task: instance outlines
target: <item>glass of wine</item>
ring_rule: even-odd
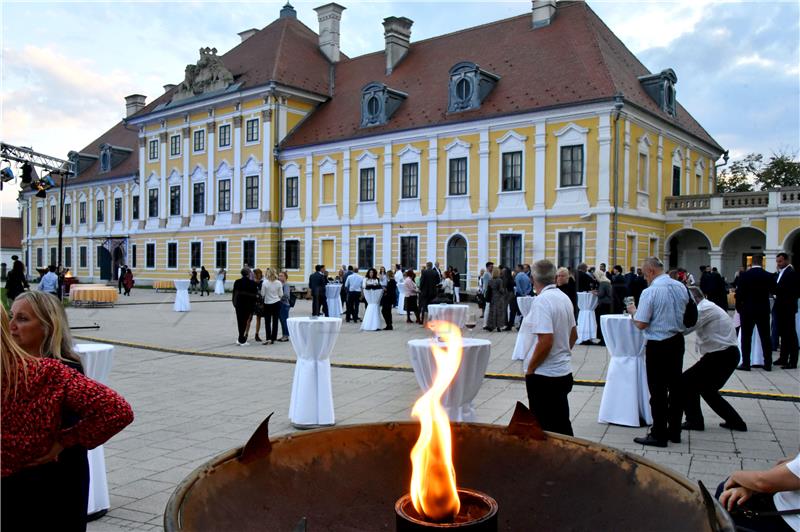
[[[477,324],[477,312],[471,308],[467,313],[465,322],[465,326],[470,332],[470,336],[472,333]]]

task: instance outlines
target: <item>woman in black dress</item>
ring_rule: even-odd
[[[6,289],[6,295],[9,302],[13,301],[18,295],[25,291],[25,289],[29,287],[27,280],[25,278],[25,272],[23,263],[18,260],[14,260],[11,271],[7,274]]]

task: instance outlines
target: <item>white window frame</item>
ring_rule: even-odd
[[[190,268],[198,268],[202,266],[203,260],[203,240],[189,240],[189,250],[188,248],[189,255],[189,260]],[[192,244],[199,244],[200,248],[200,253],[199,264],[196,266],[192,265]]]
[[[230,244],[228,238],[216,238],[214,241],[214,270],[218,270],[220,266],[217,266],[217,242],[225,242],[226,246],[226,263],[224,267],[228,271],[230,264],[230,257],[231,253]]]
[[[421,263],[420,255],[421,241],[421,234],[417,233],[401,233],[397,235],[397,241],[398,251],[397,260],[394,264],[402,264],[402,239],[405,238],[412,237],[416,238],[417,246],[417,264],[413,265],[414,271],[417,272],[419,267]]]
[[[357,205],[377,205],[378,192],[377,187],[379,179],[377,170],[378,168],[378,155],[373,153],[369,150],[365,150],[357,159],[356,190],[356,195]],[[361,201],[361,171],[364,169],[371,169],[374,171],[374,200]],[[377,217],[377,209],[375,213]]]
[[[105,195],[101,188],[96,193],[94,197],[94,205],[95,225],[105,224],[107,223],[106,216],[106,208]],[[102,209],[98,210],[97,205],[98,201],[103,201]],[[97,215],[98,212],[102,212],[103,217],[102,221],[98,220]]]
[[[251,146],[260,144],[261,138],[261,119],[257,116],[252,116],[244,119],[244,146]],[[254,120],[256,121],[256,127],[255,129],[257,136],[256,140],[252,141],[247,140],[247,123]]]
[[[407,145],[398,152],[399,172],[399,177],[398,200],[401,202],[420,202],[421,194],[422,169],[421,158],[422,151],[410,145]],[[417,195],[414,197],[403,197],[403,177],[402,170],[404,164],[417,164]]]
[[[165,244],[165,268],[168,270],[178,270],[180,267],[180,251],[179,242],[176,240],[167,240]],[[169,267],[169,248],[170,244],[176,244],[176,263],[175,267]]]
[[[192,131],[192,137],[191,141],[192,147],[192,154],[202,154],[206,152],[207,142],[207,136],[206,127],[197,128]],[[203,131],[203,149],[199,150],[195,150],[195,139],[194,134],[199,131]]]
[[[581,255],[579,263],[582,262],[586,262],[587,258],[586,253],[586,228],[578,228],[568,227],[566,228],[556,230],[555,247],[555,251],[556,267],[561,267],[561,263],[558,263],[559,257],[560,235],[564,233],[582,233],[581,242]]]
[[[637,181],[637,192],[640,194],[649,194],[650,186],[650,172],[651,156],[650,152],[653,145],[648,136],[649,135],[645,134],[638,139],[637,162],[637,173],[636,177]],[[640,160],[639,155],[646,155],[644,174],[644,187],[642,187],[642,170],[640,166]]]
[[[302,255],[301,255],[303,251],[302,246],[302,242],[300,238],[295,237],[291,238],[284,239],[283,244],[283,269],[287,271],[291,271],[296,272],[300,271],[302,267]],[[286,266],[286,242],[296,242],[298,247],[298,266],[295,268],[290,268]]]
[[[695,194],[703,194],[703,190],[702,188],[704,177],[705,169],[705,165],[702,158],[699,158],[694,169],[696,189],[697,187]]]
[[[326,156],[323,160],[318,163],[319,186],[318,189],[319,207],[335,206],[337,204],[338,192],[338,161]],[[324,203],[324,175],[333,174],[334,183],[333,192],[333,203]]]
[[[284,181],[282,191],[283,196],[281,199],[282,202],[281,207],[284,211],[299,213],[302,200],[300,190],[301,167],[295,162],[291,162],[283,167],[283,177]],[[290,178],[297,178],[297,205],[291,207],[287,206],[288,192],[288,188],[287,183]]]
[[[377,252],[377,239],[376,235],[372,234],[361,234],[356,236],[356,244],[355,248],[356,254],[356,265],[360,271],[364,269],[358,265],[359,253],[359,246],[360,240],[365,239],[372,239],[372,258],[370,267],[374,268]]]
[[[182,140],[180,131],[176,134],[171,133],[169,136],[169,154],[168,159],[178,159],[182,157]],[[172,152],[172,141],[174,138],[178,138],[178,153],[173,155]]]
[[[497,256],[494,262],[499,267],[502,261],[502,249],[501,244],[502,242],[501,237],[507,235],[519,235],[521,238],[520,258],[523,263],[525,261],[526,243],[526,231],[522,230],[517,230],[509,228],[508,230],[496,230],[496,242]],[[516,263],[512,265],[504,265],[507,267],[512,269],[516,267]],[[462,235],[468,243],[466,236],[462,233],[457,233]],[[449,240],[452,236],[446,241],[445,246]]]
[[[157,243],[154,239],[149,239],[144,242],[144,269],[149,271],[153,271],[157,269]],[[148,246],[153,243],[154,254],[153,259],[153,266],[151,267],[148,266],[147,254]]]
[[[528,137],[520,134],[513,130],[509,130],[503,136],[496,140],[498,147],[498,187],[497,194],[502,195],[525,194],[526,188],[526,142]],[[512,153],[515,152],[521,152],[521,190],[503,191],[503,157],[505,153]]]
[[[124,196],[122,191],[119,187],[115,187],[112,193],[112,203],[110,204],[111,218],[111,222],[119,224],[124,222],[125,218],[125,208]],[[118,220],[115,219],[115,203],[117,199],[121,199],[120,212],[120,219]]]
[[[224,151],[233,149],[234,139],[233,132],[234,128],[230,121],[223,122],[225,123],[218,124],[216,138],[215,138],[217,146],[216,147],[217,151]],[[225,145],[224,146],[220,144],[222,137],[220,129],[227,126],[229,129],[229,144]]]
[[[160,141],[158,137],[152,137],[147,140],[147,159],[149,162],[158,161],[160,152]],[[155,143],[156,151],[156,155],[154,158],[151,156],[153,150],[151,149],[153,141]]]
[[[589,129],[582,127],[571,122],[553,134],[557,137],[556,178],[556,191],[569,190],[586,190],[588,187],[587,163],[588,157],[588,137]],[[561,157],[562,147],[573,146],[579,146],[583,146],[582,177],[582,185],[561,186]]]
[[[244,251],[244,246],[245,242],[250,241],[254,242],[254,254],[253,256],[254,260],[252,264],[248,263],[251,268],[255,268],[256,266],[255,262],[257,258],[258,246],[258,239],[253,236],[245,236],[240,239],[241,258],[243,264],[245,263],[244,258],[245,260]],[[216,262],[216,256],[215,259]]]
[[[446,157],[446,162],[444,175],[445,183],[445,198],[470,198],[471,194],[471,189],[470,185],[471,177],[471,167],[470,152],[471,144],[457,137],[445,147]],[[466,192],[463,194],[450,194],[450,160],[459,158],[466,158]]]
[[[672,153],[672,163],[669,170],[669,181],[668,179],[670,196],[674,196],[674,180],[673,173],[674,167],[678,167],[680,172],[679,177],[679,192],[678,196],[685,195],[689,192],[684,190],[684,185],[683,181],[685,172],[683,165],[683,155],[680,147],[676,147]]]
[[[318,255],[319,260],[316,264],[322,264],[328,267],[336,268],[335,261],[336,261],[337,239],[335,235],[327,235],[321,235],[316,237],[318,241]],[[334,264],[323,264],[323,241],[333,241],[333,256]]]

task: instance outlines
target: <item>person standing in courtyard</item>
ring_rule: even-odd
[[[58,294],[58,277],[56,273],[55,274],[56,269],[54,265],[50,265],[46,274],[42,278],[39,284],[38,290],[47,293],[57,296]]]
[[[13,301],[17,296],[30,287],[25,277],[25,268],[23,263],[14,256],[13,259],[12,269],[8,274],[6,282],[6,296],[9,302]]]
[[[425,324],[428,312],[428,306],[436,298],[439,284],[441,279],[439,274],[431,262],[428,262],[425,267],[420,276],[419,299],[420,313],[423,325]]]
[[[405,278],[403,283],[404,299],[404,308],[407,318],[406,323],[413,323],[411,319],[411,314],[415,314],[415,322],[418,324],[422,324],[418,306],[418,288],[415,282],[415,272],[410,268],[405,271]]]
[[[289,341],[290,335],[288,327],[288,321],[289,315],[292,305],[291,287],[288,283],[288,274],[285,272],[281,272],[278,277],[278,278],[282,285],[282,292],[280,312],[279,318],[283,335],[276,341],[285,342]]]
[[[206,270],[204,266],[201,266],[200,277],[200,292],[201,298],[204,294],[210,296],[210,289],[209,285],[210,279],[210,273]]]
[[[747,430],[746,423],[730,404],[718,392],[730,378],[739,362],[740,355],[736,333],[731,319],[727,313],[704,296],[702,290],[695,285],[688,289],[698,306],[698,319],[694,328],[690,330],[696,333],[696,346],[701,358],[690,368],[685,371],[682,376],[684,393],[683,406],[686,416],[686,421],[682,426],[682,430],[704,431],[704,419],[701,411],[700,396],[704,399],[711,409],[724,420],[721,427],[742,432]]]
[[[528,313],[524,318],[519,331],[527,353],[532,353],[524,362],[526,387],[530,408],[539,421],[544,430],[572,436],[573,432],[570,420],[568,396],[573,386],[571,363],[571,351],[577,339],[576,323],[571,300],[556,285],[556,268],[549,260],[539,260],[532,265],[533,283],[536,296]]]
[[[387,282],[380,302],[382,315],[386,325],[385,330],[393,330],[392,312],[392,308],[396,306],[397,302],[397,283],[392,275],[387,275]]]
[[[507,324],[507,292],[501,274],[501,268],[493,268],[491,275],[491,279],[488,283],[486,290],[486,300],[488,307],[485,313],[486,318],[485,321],[486,325],[484,329],[490,332],[496,329],[498,332]]]
[[[634,437],[634,442],[644,445],[660,447],[668,447],[668,440],[677,443],[681,443],[682,398],[682,368],[684,353],[684,313],[690,298],[686,288],[681,282],[672,279],[665,273],[663,264],[657,257],[650,257],[643,262],[642,269],[649,286],[641,294],[639,306],[631,304],[626,308],[632,316],[634,325],[643,331],[646,342],[646,369],[653,423],[650,432],[644,437]]]
[[[196,293],[199,281],[198,280],[198,274],[196,268],[192,268],[190,276],[190,284],[189,293]],[[249,273],[248,276],[249,278]]]
[[[267,268],[262,286],[264,306],[265,330],[265,338],[264,345],[273,345],[277,339],[281,300],[284,294],[282,284],[278,279],[273,269]]]
[[[740,315],[742,346],[742,363],[737,369],[750,372],[751,366],[751,340],[754,329],[757,329],[764,356],[764,371],[772,371],[772,349],[770,337],[770,296],[775,290],[775,277],[761,267],[761,256],[753,256],[752,265],[748,270],[739,276],[736,291],[736,309]]]
[[[788,254],[781,252],[776,256],[776,265],[778,269],[775,294],[774,312],[777,324],[777,331],[780,338],[780,354],[775,363],[781,365],[785,369],[796,369],[798,365],[798,333],[796,319],[798,308],[798,298],[800,298],[800,278],[789,260]]]
[[[238,331],[237,345],[242,346],[250,345],[247,341],[246,329],[248,321],[252,315],[258,293],[258,287],[254,280],[250,280],[250,271],[244,267],[241,271],[241,278],[234,282],[232,293],[232,303],[235,309]]]
[[[326,296],[326,286],[328,282],[327,278],[324,274],[324,265],[319,264],[315,266],[315,271],[309,277],[309,288],[311,292],[312,300],[312,316],[318,316],[322,314],[327,317],[329,314]]]
[[[351,320],[355,323],[359,322],[359,311],[360,301],[362,294],[364,279],[358,272],[357,267],[347,277],[345,283],[345,288],[347,292],[346,321],[348,324]]]
[[[132,269],[126,267],[124,276],[123,280],[124,296],[130,296],[130,293],[135,283],[133,276]]]
[[[120,265],[117,272],[118,276],[118,293],[122,295],[123,289],[123,284],[125,273],[128,267],[124,265]]]

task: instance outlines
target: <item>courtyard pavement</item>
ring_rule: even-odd
[[[105,445],[111,506],[107,516],[90,524],[89,531],[162,530],[164,507],[178,483],[200,465],[220,453],[244,444],[261,421],[274,410],[269,432],[274,436],[294,431],[287,418],[295,356],[290,344],[235,346],[236,326],[229,295],[205,297],[192,295],[192,312],[173,313],[174,294],[136,288],[130,298],[122,297],[115,308],[68,308],[71,326],[100,325],[100,330],[74,330],[80,341],[102,341],[117,344],[109,383],[133,405],[136,421]],[[684,432],[682,443],[656,450],[632,443],[647,430],[596,423],[603,388],[590,381],[604,380],[609,357],[604,347],[576,346],[573,358],[575,377],[585,385],[575,385],[569,399],[575,436],[639,454],[713,488],[732,470],[743,468],[766,468],[782,457],[797,454],[800,441],[800,401],[774,399],[777,395],[800,396],[800,376],[797,370],[736,372],[724,388],[772,394],[769,398],[728,398],[746,421],[750,431],[741,433],[721,429],[717,416],[704,407],[705,432]],[[421,393],[409,365],[406,342],[429,334],[419,326],[406,324],[402,318],[395,321],[395,331],[361,332],[355,324],[344,324],[332,355],[332,376],[337,425],[410,419],[411,406]],[[510,378],[486,378],[475,402],[479,422],[507,424],[516,401],[526,402],[524,381]],[[478,328],[470,335],[492,340],[492,355],[488,371],[501,377],[520,375],[520,366],[510,360],[516,333],[487,333]],[[310,303],[299,300],[291,315],[309,316]],[[695,361],[692,334],[687,339],[686,367]]]

